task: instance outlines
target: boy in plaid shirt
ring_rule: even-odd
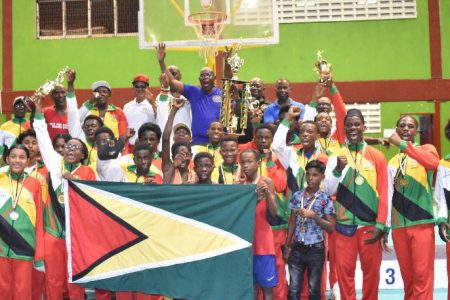
[[[291,199],[289,206],[292,212],[289,220],[288,231],[285,244],[283,248],[284,257],[288,262],[290,277],[288,300],[299,300],[303,283],[305,271],[309,272],[308,273],[309,299],[320,299],[321,285],[321,280],[325,256],[324,239],[322,231],[332,232],[332,221],[334,213],[334,209],[332,201],[329,195],[320,190],[320,185],[324,178],[325,166],[321,161],[313,160],[306,165],[306,176],[307,188],[296,192]],[[293,243],[290,242],[295,237]]]

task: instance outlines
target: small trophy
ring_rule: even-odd
[[[34,111],[35,107],[35,101],[39,98],[43,97],[47,95],[57,86],[62,84],[64,80],[65,75],[69,68],[70,67],[66,66],[63,69],[58,72],[56,77],[55,80],[47,80],[43,85],[39,87],[31,97],[27,97],[26,99],[26,103],[27,109],[31,110],[29,111]]]
[[[319,50],[317,53],[317,61],[315,65],[315,71],[319,77],[319,82],[324,83],[327,81],[330,75],[332,65],[325,60],[322,56],[323,51]]]
[[[231,68],[232,74],[233,72],[233,77],[230,79],[233,80],[238,80],[237,74],[242,66],[244,65],[244,59],[240,58],[237,53],[241,47],[240,43],[239,45],[238,43],[237,45],[234,49],[235,52],[233,56],[228,58],[228,60],[227,61]]]

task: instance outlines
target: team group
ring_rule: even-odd
[[[50,93],[55,105],[43,107],[42,96],[18,97],[13,102],[13,118],[0,127],[0,138],[5,166],[0,169],[0,293],[4,299],[71,299],[85,299],[84,288],[68,283],[64,207],[64,179],[96,180],[150,184],[257,184],[257,202],[254,228],[253,265],[255,299],[325,299],[327,280],[331,288],[331,298],[356,299],[355,270],[358,255],[363,273],[363,299],[377,299],[382,251],[390,251],[386,238],[391,233],[404,284],[405,299],[433,299],[435,241],[434,226],[438,225],[440,238],[449,242],[450,154],[441,160],[434,146],[414,144],[419,122],[411,115],[403,115],[397,121],[395,133],[386,140],[364,137],[364,115],[357,109],[347,110],[330,73],[326,74],[316,86],[312,101],[306,105],[291,99],[289,81],[282,78],[275,83],[277,99],[271,103],[264,97],[265,85],[258,77],[251,81],[252,108],[243,134],[228,134],[219,120],[222,92],[215,84],[215,74],[210,68],[202,68],[199,77],[200,87],[182,83],[179,67],[165,65],[165,46],[161,43],[155,52],[161,69],[159,94],[155,97],[149,92],[149,77],[139,73],[132,81],[135,97],[121,109],[110,103],[112,89],[106,80],[93,83],[91,98],[83,103],[77,103],[74,86],[76,75],[72,69],[66,73],[67,87],[57,86]],[[162,299],[163,296],[124,291],[115,293],[116,299]],[[388,161],[374,144],[398,148],[398,154]],[[233,111],[240,111],[242,101],[237,86],[233,95]],[[111,299],[114,293],[96,289],[96,299]],[[285,264],[289,267],[289,285],[286,279]],[[446,135],[450,140],[450,121],[446,128]],[[434,196],[432,174],[436,175]],[[30,121],[25,117],[31,111]],[[450,253],[447,242],[447,257]]]

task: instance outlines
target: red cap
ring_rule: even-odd
[[[134,78],[132,82],[133,85],[136,82],[143,82],[147,84],[148,86],[149,84],[149,77],[147,75],[143,74],[137,74]]]

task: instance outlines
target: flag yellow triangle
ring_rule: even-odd
[[[118,217],[148,237],[144,240],[112,256],[99,264],[83,277],[73,282],[78,283],[93,281],[149,269],[174,265],[200,260],[251,247],[249,242],[231,233],[210,225],[188,218],[124,197],[80,183],[75,183],[80,190]],[[69,247],[69,266],[71,262],[71,256]],[[70,213],[70,199],[68,203]],[[75,229],[69,228],[68,232]],[[69,276],[71,272],[69,268]]]

